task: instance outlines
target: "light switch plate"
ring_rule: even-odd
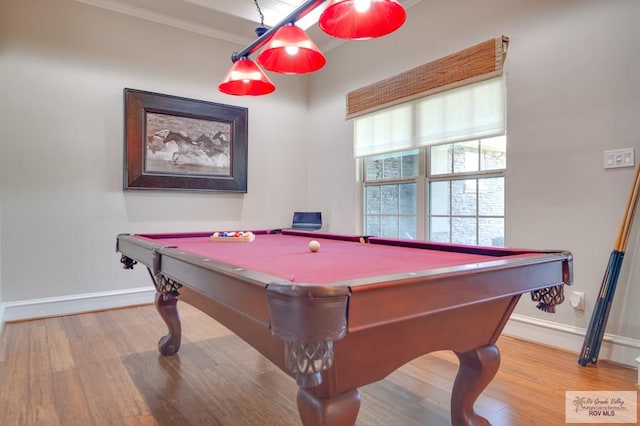
[[[632,148],[625,148],[621,149],[611,150],[604,151],[604,168],[607,169],[612,168],[631,167],[635,167],[635,154],[633,146]]]

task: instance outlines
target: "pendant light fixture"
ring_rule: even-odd
[[[326,61],[324,56],[310,37],[300,28],[292,24],[281,26],[269,41],[257,58],[258,63],[265,69],[270,71],[287,74],[301,74],[316,71],[325,65]]]
[[[240,96],[245,95],[253,96],[270,94],[275,90],[275,86],[259,67],[256,63],[249,59],[244,58],[236,61],[228,72],[223,80],[218,86],[220,91],[227,94]]]
[[[406,10],[395,0],[331,0],[327,7],[321,15],[318,22],[321,29],[326,33],[334,37],[345,39],[369,39],[383,36],[392,32],[402,26],[406,19]]]
[[[285,18],[268,30],[263,23],[264,18],[257,0],[253,0],[261,17],[261,25],[256,29],[257,39],[240,51],[232,53],[233,66],[218,87],[221,92],[232,95],[263,95],[271,93],[275,90],[275,86],[256,63],[249,59],[249,55],[264,47],[257,60],[260,65],[270,71],[287,74],[298,74],[316,71],[325,65],[326,59],[316,45],[301,28],[294,24],[306,15],[326,2],[328,0],[306,0]],[[345,39],[368,39],[387,35],[403,25],[406,19],[406,12],[397,0],[329,0],[328,5],[321,15],[318,22],[320,28],[329,35]]]

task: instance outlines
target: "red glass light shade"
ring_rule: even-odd
[[[318,21],[321,29],[326,33],[334,37],[346,39],[366,39],[380,37],[390,33],[402,26],[406,19],[406,10],[395,0],[332,0],[323,12]]]
[[[275,91],[275,86],[253,60],[245,59],[240,59],[234,63],[218,87],[220,91],[227,94],[241,96],[246,95],[255,96],[268,94]]]
[[[301,74],[315,71],[323,67],[326,63],[326,59],[316,45],[302,29],[294,25],[285,25],[277,30],[257,58],[260,65],[266,69],[275,72],[287,74]]]

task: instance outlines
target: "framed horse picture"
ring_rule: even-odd
[[[247,192],[248,112],[246,108],[126,88],[124,89],[125,109],[124,189],[152,189],[159,190]]]

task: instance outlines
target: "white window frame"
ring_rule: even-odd
[[[430,183],[435,182],[452,182],[458,180],[463,180],[474,179],[478,180],[490,178],[502,178],[504,183],[504,196],[506,199],[506,168],[485,170],[480,170],[480,163],[477,171],[465,172],[457,172],[432,174],[430,168],[430,161],[427,161],[426,177],[425,194],[425,206],[424,210],[425,222],[425,229],[424,240],[430,240],[430,232],[429,225],[432,217],[448,217],[452,219],[456,217],[474,217],[476,220],[476,229],[475,236],[477,245],[480,239],[479,233],[480,229],[479,220],[482,218],[501,218],[503,221],[503,244],[506,237],[506,206],[503,206],[503,211],[501,216],[495,215],[479,215],[478,189],[476,187],[476,211],[475,215],[455,215],[451,206],[448,215],[432,215],[429,203],[430,195],[429,193]],[[432,145],[427,148],[427,160],[429,159],[431,149],[437,145]],[[474,140],[482,141],[482,137]],[[505,139],[505,148],[508,143]],[[451,232],[449,237],[453,240]]]
[[[416,187],[416,240],[429,240],[430,231],[429,226],[431,216],[429,202],[429,187],[431,182],[439,182],[469,179],[500,178],[504,179],[506,193],[506,168],[465,172],[455,172],[432,175],[429,166],[430,147],[418,148],[418,175],[414,177],[386,179],[367,180],[366,175],[365,161],[367,157],[358,158],[358,173],[360,182],[359,201],[359,220],[358,225],[360,233],[367,233],[366,222],[366,193],[367,187],[394,184],[415,183]],[[494,217],[503,219],[504,225],[503,232],[506,233],[506,205],[503,210],[503,216],[480,215],[478,211],[473,215],[468,216],[477,219]],[[479,241],[479,224],[476,224],[476,241]],[[450,209],[448,217],[463,217],[454,214]],[[444,215],[433,215],[437,217],[444,217]]]

